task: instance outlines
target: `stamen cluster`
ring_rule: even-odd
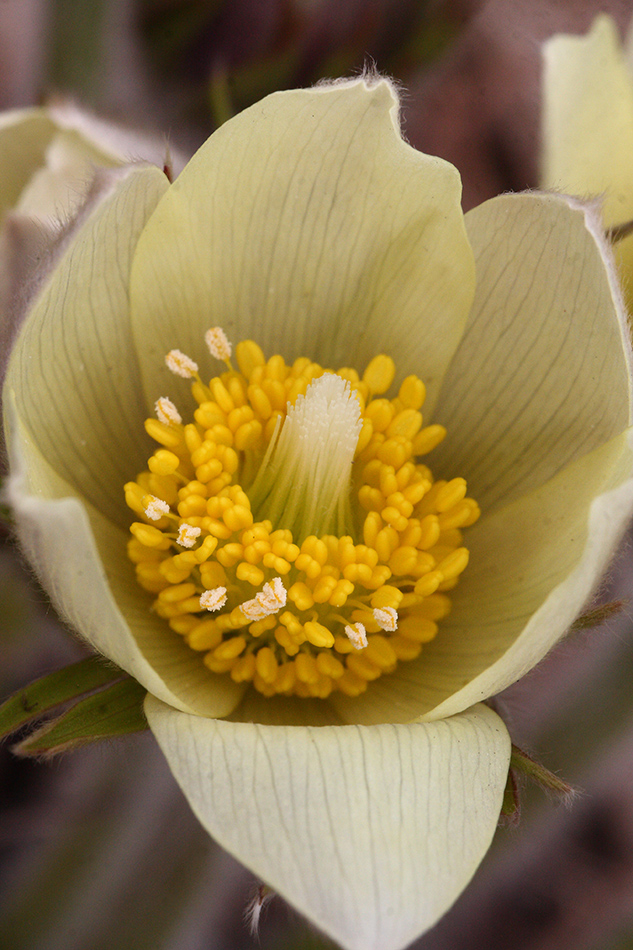
[[[330,534],[316,520],[307,533],[300,518],[292,523],[296,534],[282,519],[289,505],[271,504],[279,474],[266,486],[266,476],[289,409],[327,371],[304,356],[288,366],[279,354],[267,359],[255,341],[242,341],[235,349],[238,370],[230,366],[230,344],[214,330],[207,335],[229,368],[204,385],[192,360],[175,350],[166,360],[173,372],[190,371],[195,401],[194,422],[183,424],[177,408],[163,397],[157,401],[157,419],[147,419],[145,429],[158,445],[142,475],[125,486],[126,502],[140,519],[132,524],[128,551],[141,585],[155,596],[152,606],[215,673],[228,673],[236,682],[251,682],[265,697],[279,694],[326,698],[335,689],[353,697],[366,690],[368,682],[394,670],[399,661],[413,660],[437,632],[437,622],[450,610],[449,592],[469,561],[460,532],[480,516],[476,502],[467,497],[464,478],[435,482],[429,468],[415,460],[441,442],[446,432],[440,425],[423,426],[424,383],[415,376],[406,377],[394,399],[380,398],[393,383],[396,368],[389,356],[375,356],[361,377],[354,369],[342,368],[334,373],[347,382],[357,402],[360,429],[347,483],[335,490],[345,492],[346,529]],[[327,496],[318,507],[310,496],[310,510],[323,511],[324,524],[331,524],[331,512],[341,499]],[[275,524],[265,516],[267,504],[278,513]]]

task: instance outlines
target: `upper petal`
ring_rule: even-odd
[[[183,715],[148,696],[147,717],[170,766],[199,820],[218,842],[262,878],[346,950],[399,950],[437,921],[469,881],[489,845],[496,826],[508,770],[510,741],[502,722],[490,709],[480,706],[463,715],[439,723],[365,728],[352,726],[291,727],[222,722]]]
[[[492,199],[467,214],[466,221],[477,264],[477,291],[468,324],[442,390],[435,418],[448,428],[448,437],[433,455],[434,471],[447,477],[464,476],[484,512],[489,512],[545,482],[571,462],[607,442],[629,425],[631,376],[629,331],[609,252],[602,240],[594,212],[558,196],[516,195]]]
[[[221,325],[233,342],[252,336],[269,356],[279,351],[288,361],[305,354],[326,366],[364,366],[380,350],[395,356],[402,376],[415,372],[426,380],[431,405],[459,338],[474,292],[474,271],[459,204],[460,184],[456,169],[444,162],[421,154],[404,143],[397,126],[397,99],[387,80],[371,85],[360,81],[273,94],[222,126],[197,153],[158,206],[139,243],[132,275],[133,317],[148,402],[165,393],[176,399],[186,398],[187,386],[169,378],[163,364],[164,354],[176,346],[203,365],[203,374],[212,368],[211,358],[203,353],[202,335],[210,325]]]

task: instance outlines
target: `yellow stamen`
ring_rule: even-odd
[[[205,336],[211,354],[226,363],[228,370],[203,383],[195,363],[179,351],[171,351],[166,361],[171,370],[192,380],[192,393],[198,407],[187,424],[166,396],[156,401],[156,418],[146,420],[145,430],[158,444],[144,473],[125,485],[126,502],[140,520],[133,522],[128,550],[139,582],[153,597],[152,608],[215,674],[225,674],[266,696],[280,695],[324,699],[334,691],[358,697],[372,681],[417,658],[451,608],[446,593],[456,585],[469,560],[462,533],[480,516],[476,501],[467,497],[463,478],[437,481],[418,457],[435,447],[447,434],[441,425],[423,425],[424,383],[414,375],[398,382],[394,399],[386,397],[397,375],[394,360],[382,353],[373,358],[362,374],[349,366],[333,372],[302,356],[290,365],[278,354],[267,359],[255,341],[241,341],[235,348],[237,371],[230,366],[231,345],[220,328],[212,328]]]

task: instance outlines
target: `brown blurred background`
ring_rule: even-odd
[[[62,93],[114,120],[161,133],[190,153],[225,119],[269,92],[357,71],[369,60],[404,85],[404,129],[411,144],[456,163],[463,177],[465,209],[501,192],[536,187],[538,180],[540,43],[554,32],[585,32],[599,10],[610,11],[624,31],[633,15],[632,0],[205,0],[2,0],[0,7],[0,109],[33,104]],[[266,908],[257,940],[242,923],[245,906],[257,889],[252,877],[208,839],[188,810],[148,733],[40,763],[14,758],[5,745],[0,752],[0,946],[18,950],[239,950],[259,946],[268,950],[330,947],[277,898]],[[420,950],[622,950],[633,947],[633,647],[630,605],[600,630],[573,634],[536,671],[501,697],[500,708],[516,740],[582,790],[570,811],[531,788],[524,791],[521,825],[501,829],[490,855],[457,905],[417,946]],[[22,569],[5,527],[0,548],[0,694],[6,695],[29,680],[82,656],[82,648],[61,628],[34,581]],[[624,550],[602,592],[603,600],[632,596],[630,543]]]

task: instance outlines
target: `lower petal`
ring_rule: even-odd
[[[464,889],[488,848],[497,823],[509,765],[510,740],[502,721],[483,705],[443,722],[368,727],[344,726],[306,727],[261,725],[210,720],[179,713],[149,696],[146,702],[146,715],[170,766],[199,820],[214,838],[346,950],[399,950],[435,923]]]

